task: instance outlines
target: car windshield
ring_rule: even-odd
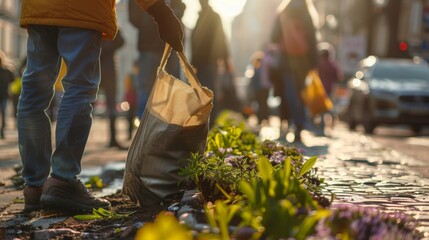
[[[373,75],[372,73],[373,78],[380,79],[402,80],[409,79],[417,79],[429,81],[429,67],[424,65],[402,64],[379,64],[374,67]]]

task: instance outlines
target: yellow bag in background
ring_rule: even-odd
[[[304,103],[310,112],[313,116],[329,111],[333,108],[333,104],[326,92],[317,70],[313,69],[307,75],[305,82],[305,87],[301,94],[302,99]]]

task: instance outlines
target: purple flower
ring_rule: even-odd
[[[236,167],[236,168],[239,167],[239,162],[242,158],[242,156],[231,155],[227,155],[224,159],[224,163],[229,166]]]
[[[295,149],[301,154],[305,154],[306,150],[305,152],[305,149],[299,148]]]
[[[283,163],[286,157],[283,152],[284,151],[274,151],[269,160],[273,165],[277,165]]]

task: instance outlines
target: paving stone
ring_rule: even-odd
[[[426,205],[414,205],[414,207],[415,207],[421,211],[424,211],[429,212],[429,203],[421,203]]]
[[[421,222],[425,222],[425,225],[429,225],[429,214],[417,214],[413,216],[415,219],[420,221]]]
[[[364,204],[378,204],[380,205],[386,203],[386,204],[391,202],[387,199],[383,198],[369,198],[371,199],[366,199],[361,202]]]
[[[417,227],[416,230],[418,230],[418,231],[423,233],[425,238],[429,238],[429,227],[427,226],[420,226],[422,227]]]
[[[418,200],[413,197],[392,197],[389,199],[393,202],[418,202]]]
[[[45,229],[49,227],[51,225],[60,222],[62,222],[68,218],[69,217],[42,217],[38,218],[34,218],[29,220],[22,223],[24,225],[30,225],[34,227],[35,228],[40,228]]]
[[[403,209],[404,207],[404,205],[396,204],[394,204],[389,202],[387,203],[382,203],[381,206],[387,208],[399,208]]]

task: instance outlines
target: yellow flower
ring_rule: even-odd
[[[185,226],[181,225],[175,217],[170,214],[163,212],[157,217],[153,223],[145,223],[143,227],[139,229],[136,235],[136,240],[193,240],[192,233]]]

